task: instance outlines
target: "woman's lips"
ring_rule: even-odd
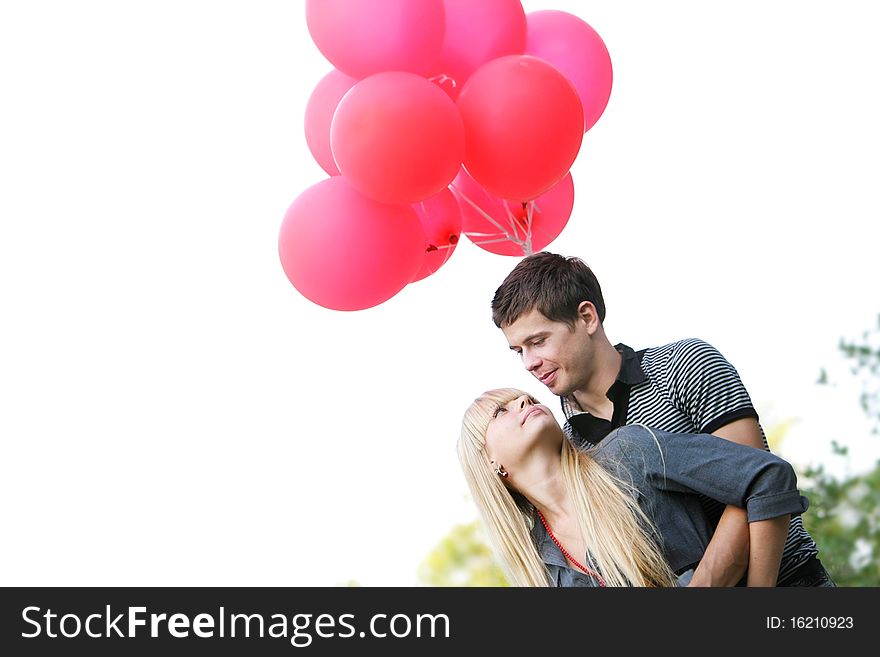
[[[534,407],[528,411],[525,415],[523,419],[522,424],[524,424],[527,420],[529,418],[533,415],[537,413],[543,413],[543,410],[539,407]]]

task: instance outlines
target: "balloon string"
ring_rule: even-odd
[[[507,213],[509,222],[515,235],[517,235],[517,243],[523,250],[524,255],[530,255],[533,253],[532,242],[532,220],[533,216],[532,211],[534,205],[534,201],[530,201],[522,204],[523,208],[526,212],[525,223],[525,236],[522,240],[518,238],[517,230],[521,226],[507,205],[507,201],[504,201],[504,206]]]
[[[499,238],[495,239],[487,240],[474,241],[474,244],[478,244],[480,245],[497,243],[506,242],[512,241],[505,237],[506,238]]]
[[[450,183],[451,189],[468,203],[484,218],[497,228],[504,234],[508,234],[504,227],[499,224],[496,220],[460,190]]]
[[[514,236],[519,240],[520,239],[518,233],[516,219],[512,212],[508,206],[505,199],[502,204],[503,204],[505,211],[507,215],[508,223]]]
[[[527,232],[525,240],[519,238],[517,234],[515,218],[507,206],[506,201],[502,203],[507,213],[512,233],[504,227],[483,209],[454,185],[450,183],[450,188],[455,192],[476,210],[480,215],[494,226],[500,230],[499,235],[504,235],[504,238],[474,242],[476,244],[487,244],[508,241],[512,242],[520,247],[523,251],[524,255],[532,255],[531,232],[531,208],[534,204],[534,200],[529,202],[529,210],[527,218]],[[489,234],[479,233],[465,233],[470,235],[481,235],[490,236]]]
[[[527,209],[527,233],[526,237],[527,249],[526,256],[533,254],[532,241],[533,215],[535,205],[535,201],[529,201]]]

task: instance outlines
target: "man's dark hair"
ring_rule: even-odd
[[[595,306],[600,322],[605,322],[605,305],[599,283],[591,269],[577,257],[567,257],[547,252],[541,252],[526,257],[513,269],[496,291],[491,304],[494,322],[498,327],[507,326],[535,308],[543,315],[553,321],[561,321],[573,327],[578,317],[578,307],[582,301],[590,301]]]

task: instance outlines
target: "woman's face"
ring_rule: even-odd
[[[515,468],[534,446],[543,441],[551,440],[561,444],[562,433],[558,423],[550,410],[529,395],[524,394],[503,405],[499,405],[494,411],[486,433],[486,449],[490,459],[506,468]]]

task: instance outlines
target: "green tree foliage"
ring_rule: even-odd
[[[821,466],[809,469],[805,474],[812,483],[805,491],[811,502],[810,510],[804,517],[805,527],[815,539],[820,549],[820,558],[839,586],[880,586],[880,508],[877,503],[880,498],[880,462],[866,474],[849,477],[839,480],[827,474]],[[846,458],[846,447],[836,446],[837,453],[842,457]]]
[[[842,339],[839,344],[839,349],[851,362],[851,371],[853,375],[859,378],[862,388],[860,396],[860,402],[863,410],[873,425],[872,433],[876,434],[880,433],[880,315],[878,315],[878,322],[876,327],[862,334],[861,340],[850,342]]]
[[[809,484],[803,487],[811,502],[811,508],[804,518],[804,525],[819,544],[820,557],[837,583],[842,586],[880,586],[880,467],[880,461],[867,473],[837,479],[829,475],[822,466],[811,467],[804,474]],[[861,339],[854,341],[840,340],[839,350],[849,362],[852,374],[861,381],[860,405],[871,423],[873,435],[880,432],[880,315],[877,327],[862,334]],[[835,454],[840,458],[848,459],[848,447],[834,443]],[[826,386],[829,382],[827,373],[823,370],[818,382]]]
[[[457,525],[449,533],[430,553],[419,568],[418,578],[420,585],[435,586],[508,586],[506,578],[494,559],[491,550],[487,544],[479,522],[475,521],[468,524]]]

